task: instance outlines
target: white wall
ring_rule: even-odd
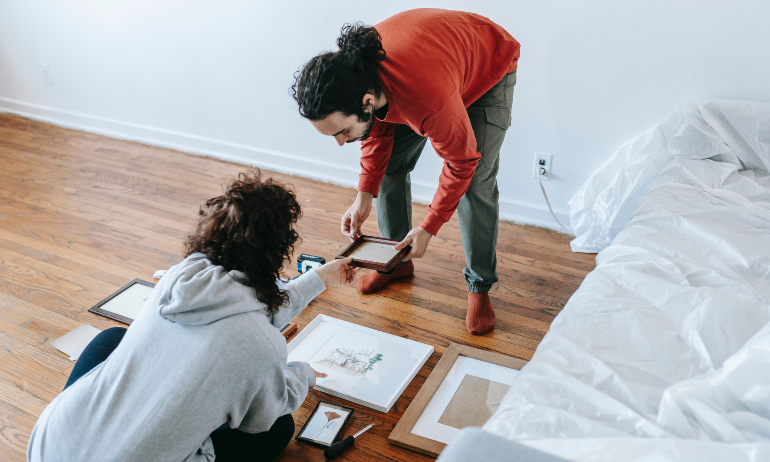
[[[759,1],[678,0],[504,1],[367,1],[295,2],[140,0],[67,0],[0,0],[0,109],[74,128],[215,156],[351,186],[357,184],[358,148],[352,145],[340,148],[299,116],[287,89],[298,66],[320,51],[332,49],[342,23],[360,20],[372,25],[397,12],[422,5],[473,11],[494,19],[522,43],[513,119],[501,156],[501,213],[504,218],[554,227],[536,180],[530,179],[534,150],[554,154],[553,180],[545,185],[552,203],[565,224],[569,200],[584,181],[622,144],[665,117],[674,107],[686,100],[717,97],[770,101],[770,26],[770,3]],[[442,162],[428,147],[412,176],[415,199],[430,202]],[[41,63],[50,65],[54,85],[44,85]]]

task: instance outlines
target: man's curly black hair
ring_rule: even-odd
[[[199,212],[201,216],[195,232],[188,237],[185,246],[185,256],[198,252],[204,253],[211,262],[229,271],[236,270],[243,272],[258,300],[265,304],[268,315],[274,314],[288,299],[288,294],[280,290],[276,282],[285,261],[290,258],[299,237],[293,226],[301,216],[301,209],[294,192],[287,187],[269,178],[262,180],[259,170],[242,174],[226,187],[223,194],[208,200]]]
[[[298,102],[300,115],[312,121],[320,120],[337,111],[346,116],[355,115],[363,122],[368,121],[372,115],[364,111],[362,100],[366,93],[373,93],[377,98],[381,93],[381,84],[378,74],[379,62],[385,59],[385,52],[382,46],[380,35],[375,28],[360,23],[346,24],[341,28],[341,36],[336,40],[340,51],[323,53],[313,58],[294,74],[295,81],[290,90],[291,95]]]

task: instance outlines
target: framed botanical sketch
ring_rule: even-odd
[[[452,343],[446,351],[390,435],[390,443],[436,457],[459,433],[462,428],[473,426],[482,426],[497,409],[525,361],[520,359]]]
[[[288,344],[288,361],[307,361],[316,371],[327,373],[327,378],[317,378],[316,389],[379,411],[388,412],[398,398],[434,351],[433,346],[406,339],[324,315],[319,315]]]

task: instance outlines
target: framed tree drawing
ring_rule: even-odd
[[[379,411],[388,412],[398,398],[434,351],[433,346],[406,339],[320,314],[288,344],[288,361],[307,361],[315,370],[326,373],[328,377],[317,379],[316,389]]]
[[[525,361],[520,359],[453,343],[448,348],[388,438],[390,443],[436,457],[459,433],[462,428],[473,426],[482,426],[496,410]]]
[[[342,406],[326,401],[320,401],[316,406],[311,415],[300,430],[295,438],[299,440],[322,446],[328,447],[333,443],[337,436],[349,419],[354,410],[348,407]]]

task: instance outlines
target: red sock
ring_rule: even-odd
[[[495,315],[488,293],[469,293],[468,299],[469,303],[469,307],[466,316],[466,321],[467,331],[474,335],[482,335],[492,331],[495,325]]]
[[[398,264],[391,275],[386,276],[374,271],[358,278],[357,285],[358,290],[363,294],[367,294],[381,287],[392,279],[407,277],[413,275],[414,271],[414,266],[412,261],[409,261]]]

